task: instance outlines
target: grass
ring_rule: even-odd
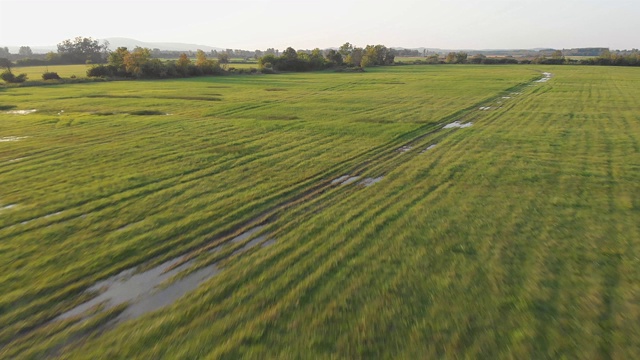
[[[635,358],[638,354],[640,271],[638,254],[640,195],[638,75],[634,69],[603,67],[448,66],[430,67],[376,68],[355,74],[322,73],[81,84],[32,88],[12,88],[0,92],[0,105],[39,111],[28,115],[2,115],[0,137],[28,137],[0,144],[0,181],[0,206],[17,205],[0,211],[0,345],[0,357],[31,358],[58,356],[73,358],[437,358],[441,357],[526,358]],[[100,279],[151,259],[156,263],[205,245],[261,216],[266,217],[265,230],[277,243],[236,255],[197,255],[201,265],[218,260],[223,271],[171,306],[102,332],[91,332],[112,316],[111,312],[86,321],[46,322],[88,298],[82,291]],[[345,174],[385,178],[371,187],[330,185],[330,181]],[[469,129],[442,129],[442,125],[456,120],[474,123]],[[550,81],[526,86],[544,70],[554,74]],[[132,116],[147,111],[170,115]]]
[[[15,74],[27,73],[28,80],[42,80],[42,74],[46,72],[56,72],[62,78],[68,78],[75,75],[78,78],[87,78],[86,71],[92,65],[52,65],[50,66],[37,66],[15,67],[12,68],[12,72]]]

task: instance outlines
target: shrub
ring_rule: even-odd
[[[27,74],[21,74],[17,76],[16,76],[9,70],[7,70],[0,74],[0,78],[6,82],[9,83],[21,83],[27,80]]]
[[[61,79],[59,75],[55,72],[46,72],[42,74],[42,79],[45,80],[59,80]]]

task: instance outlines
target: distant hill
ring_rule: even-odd
[[[203,45],[180,43],[154,42],[145,42],[128,38],[107,38],[99,40],[101,41],[105,40],[109,42],[109,47],[112,51],[119,47],[126,47],[129,49],[135,48],[136,46],[153,49],[157,48],[158,49],[168,51],[195,51],[199,49],[208,52],[214,50],[220,51],[225,49]]]

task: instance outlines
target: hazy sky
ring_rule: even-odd
[[[65,39],[81,36],[97,38],[126,37],[149,42],[182,42],[237,49],[294,48],[334,47],[348,41],[356,45],[377,44],[392,46],[458,49],[609,47],[613,49],[640,48],[640,0],[392,0],[388,1],[332,0],[313,1],[257,0],[183,0],[179,1],[157,0],[72,0],[0,0],[0,44],[9,46],[30,45],[54,45]]]

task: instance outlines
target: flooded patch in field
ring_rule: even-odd
[[[270,239],[266,241],[260,246],[264,247],[262,248],[270,246],[276,243],[276,240],[274,239]]]
[[[341,185],[348,185],[355,182],[360,179],[360,176],[352,176],[354,177],[350,177],[346,180],[341,183]]]
[[[21,222],[21,225],[27,225],[27,224],[41,219],[45,219],[60,215],[64,212],[63,211],[59,211],[59,212],[48,214],[41,217],[35,218],[29,219],[31,220],[26,220]]]
[[[21,157],[23,158],[17,158],[8,160],[8,162],[10,162],[11,163],[20,161],[26,159],[26,157]]]
[[[139,221],[125,225],[117,229],[116,231],[121,232],[119,231],[124,231],[134,226],[143,222],[145,220],[140,220],[142,221]]]
[[[265,227],[264,225],[260,225],[250,229],[239,235],[230,240],[231,243],[238,243],[243,241],[250,237],[261,230]]]
[[[360,176],[357,176],[345,175],[335,179],[330,183],[334,185],[336,184],[345,185],[347,185],[353,183],[360,179]]]
[[[503,96],[502,99],[511,99],[511,97],[509,96]]]
[[[538,83],[542,83],[546,82],[551,79],[552,75],[551,73],[547,72],[543,72],[542,74],[543,76],[544,77],[536,81]]]
[[[0,138],[0,142],[13,142],[28,138],[28,136],[21,136],[23,137],[15,136],[10,136],[6,137],[2,137]]]
[[[411,148],[413,147],[406,145],[396,150],[397,152],[404,153],[409,151],[413,149]]]
[[[262,235],[248,242],[241,248],[234,251],[231,255],[234,255],[243,252],[252,248],[258,244],[268,239],[266,235]],[[265,247],[264,243],[261,247]],[[271,239],[268,240],[269,242]]]
[[[63,211],[59,211],[59,212],[48,214],[42,217],[44,219],[60,215],[64,212]]]
[[[384,178],[384,176],[378,176],[380,177],[372,178],[366,178],[359,183],[360,184],[366,187],[372,186],[373,185],[383,180]]]
[[[479,110],[483,110],[484,111],[489,110],[492,108],[487,106],[485,107],[480,107]]]
[[[429,146],[420,153],[424,153],[436,147],[437,145],[438,144],[433,144]]]
[[[152,311],[160,309],[171,304],[189,292],[194,290],[205,281],[218,274],[221,270],[216,263],[208,265],[192,272],[169,283],[170,280],[184,272],[195,264],[195,260],[190,260],[183,263],[184,254],[142,272],[137,272],[139,267],[130,268],[97,283],[87,289],[85,293],[98,293],[96,297],[58,316],[54,321],[66,319],[81,315],[91,309],[101,305],[101,311],[105,311],[126,303],[127,308],[113,320],[109,324],[119,323],[125,320],[133,319]],[[249,241],[240,248],[234,251],[232,255],[245,251],[261,243],[261,247],[267,247],[276,242],[272,239],[267,239],[267,235],[263,235]],[[231,243],[239,243],[249,238],[263,229],[264,224],[250,229],[230,240]],[[209,251],[210,253],[218,250],[225,244],[221,245]]]
[[[18,205],[16,204],[10,204],[6,205],[2,207],[0,207],[0,211],[7,210],[9,210],[16,207]]]
[[[187,293],[193,291],[202,283],[221,271],[213,264],[193,272],[187,275],[173,283],[142,298],[128,307],[114,319],[115,323],[137,318],[149,312],[157,310],[172,304]]]
[[[350,178],[350,175],[345,175],[331,181],[331,184],[336,185],[334,184],[339,184],[343,182],[349,178]]]
[[[35,109],[32,109],[28,110],[13,110],[5,112],[7,114],[21,115],[25,115],[29,114],[34,113],[38,110]]]
[[[275,240],[271,239],[267,239],[267,235],[262,235],[258,237],[249,241],[242,247],[234,251],[231,255],[234,255],[238,253],[243,252],[255,246],[260,243],[263,243],[261,247],[265,247],[271,244]],[[266,226],[261,225],[250,229],[243,233],[237,236],[230,240],[231,243],[239,243],[249,238],[260,231]]]
[[[448,124],[444,126],[444,129],[455,128],[464,128],[471,127],[473,124],[470,122],[466,123],[462,123],[458,121],[454,121],[453,123]]]
[[[109,278],[101,281],[86,290],[89,293],[101,292],[98,296],[60,315],[56,320],[60,320],[65,319],[79,315],[92,308],[103,303],[104,307],[103,310],[108,310],[118,305],[137,300],[142,300],[143,297],[151,294],[156,287],[179,273],[189,267],[192,263],[188,262],[179,266],[175,266],[180,260],[180,258],[175,258],[143,272],[135,274],[136,268],[131,268]]]

